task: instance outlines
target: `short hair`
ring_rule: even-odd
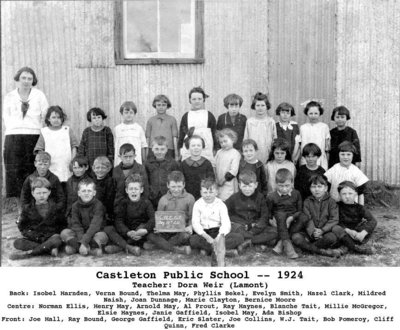
[[[51,184],[46,178],[42,177],[37,177],[33,179],[30,185],[31,186],[31,190],[32,192],[37,188],[45,188],[49,190],[51,190]]]
[[[345,188],[346,187],[353,189],[356,193],[358,193],[357,191],[357,187],[353,182],[349,181],[342,181],[338,186],[338,188],[337,189],[340,194],[341,190]]]
[[[104,111],[100,108],[94,107],[95,108],[91,108],[87,113],[87,119],[90,123],[91,121],[91,116],[92,114],[96,116],[101,116],[103,120],[104,119],[108,118]]]
[[[353,143],[352,143],[349,141],[342,141],[344,142],[340,143],[338,147],[340,153],[341,152],[350,152],[354,154],[358,153],[357,152],[356,148]]]
[[[320,157],[322,154],[322,152],[320,148],[317,144],[313,143],[309,143],[305,145],[302,152],[302,156],[305,157],[311,154],[315,156]]]
[[[190,143],[192,140],[197,139],[201,140],[202,142],[202,147],[204,150],[205,146],[205,142],[203,138],[201,136],[197,135],[193,135],[191,136],[185,140],[185,146],[188,150],[189,149]]]
[[[317,107],[319,111],[319,112],[321,116],[324,112],[324,110],[322,106],[319,102],[315,101],[311,101],[307,103],[304,109],[304,114],[307,115],[310,108],[313,107]]]
[[[169,184],[172,181],[177,182],[181,182],[185,183],[185,179],[184,174],[180,171],[173,171],[168,174],[167,181]]]
[[[263,93],[259,92],[257,92],[254,96],[252,100],[251,109],[255,110],[255,105],[257,101],[264,101],[266,105],[268,111],[271,107],[271,105],[270,103],[267,95]]]
[[[44,151],[40,151],[36,154],[35,158],[35,162],[44,161],[52,162],[51,161],[51,156],[48,152]]]
[[[194,93],[199,93],[203,95],[204,102],[208,97],[210,96],[206,94],[202,87],[198,86],[199,87],[193,87],[189,92],[189,102],[191,99],[191,95]]]
[[[223,100],[224,105],[228,110],[228,106],[230,105],[234,105],[238,104],[240,108],[241,107],[243,103],[243,98],[240,96],[236,94],[228,94]]]
[[[276,183],[283,183],[289,180],[293,181],[293,175],[291,171],[285,168],[282,168],[277,171],[275,179]]]
[[[136,153],[136,151],[133,145],[129,143],[126,143],[122,145],[121,146],[119,150],[119,155],[123,155],[127,153],[133,151],[135,155]]]
[[[165,102],[167,105],[167,109],[171,108],[172,105],[169,99],[166,95],[160,94],[154,97],[152,104],[153,108],[156,108],[156,103],[159,102]]]
[[[144,185],[143,179],[141,175],[137,173],[132,174],[128,175],[126,179],[125,180],[125,188],[128,188],[129,184],[132,183],[139,183],[142,188]]]
[[[33,69],[29,67],[21,67],[17,72],[14,77],[14,81],[18,82],[20,78],[20,76],[23,72],[27,72],[31,74],[33,77],[32,86],[36,86],[38,82],[37,76],[36,75]]]
[[[137,111],[137,108],[134,102],[132,101],[126,101],[121,105],[120,109],[120,113],[122,114],[124,109],[132,109],[136,115]]]
[[[333,121],[336,114],[341,115],[345,115],[348,121],[351,117],[350,116],[350,111],[344,106],[337,106],[339,107],[335,107],[332,112],[331,119]]]
[[[159,145],[163,145],[168,147],[168,142],[166,138],[167,137],[161,136],[157,136],[152,139],[152,141],[151,146],[154,147],[152,146],[156,144]]]
[[[281,111],[289,111],[291,116],[295,116],[295,112],[294,108],[291,104],[284,102],[282,103],[280,103],[276,109],[276,115],[279,115]]]
[[[109,171],[113,167],[111,162],[109,158],[105,156],[97,156],[93,162],[93,168],[96,165],[103,165],[107,167]]]
[[[54,112],[58,114],[63,124],[68,116],[66,115],[61,107],[57,105],[54,106],[50,106],[47,111],[45,118],[45,122],[47,126],[50,126],[50,122],[49,119],[52,113]]]
[[[224,136],[227,136],[232,140],[233,144],[237,142],[238,137],[236,132],[229,128],[225,128],[216,132],[216,137],[218,140]]]
[[[257,177],[254,171],[249,170],[245,170],[241,172],[240,173],[238,178],[239,183],[249,184],[252,183],[256,183],[257,181]]]
[[[285,159],[291,161],[291,157],[290,146],[286,139],[282,138],[278,138],[274,140],[272,144],[271,149],[269,156],[268,161],[274,160],[274,151],[277,149],[281,149],[281,150],[286,152]]]
[[[255,140],[251,139],[246,139],[242,142],[241,149],[243,152],[243,147],[245,146],[252,145],[256,151],[258,150],[258,146]]]
[[[217,184],[215,180],[215,178],[211,177],[207,177],[203,179],[202,179],[200,183],[200,187],[203,188],[209,189],[213,187],[217,188]]]
[[[313,184],[321,184],[325,186],[328,186],[328,181],[325,175],[319,174],[315,174],[310,177],[308,181],[310,187]]]
[[[71,161],[69,165],[69,168],[71,172],[74,164],[75,163],[79,163],[77,164],[81,167],[85,166],[89,166],[89,162],[87,157],[80,155],[76,155]]]
[[[96,190],[96,185],[93,179],[89,177],[90,178],[86,178],[79,181],[78,185],[78,189],[79,191],[81,187],[85,185],[86,186],[93,185],[93,189]]]

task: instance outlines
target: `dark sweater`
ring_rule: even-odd
[[[353,204],[346,204],[341,201],[337,203],[339,208],[339,225],[353,230],[363,221],[365,221],[364,227],[367,232],[370,233],[373,231],[377,224],[376,220],[369,210],[368,210],[363,206],[357,203]]]
[[[315,170],[312,170],[308,169],[306,165],[301,165],[297,173],[294,184],[295,189],[299,191],[302,197],[303,201],[309,196],[311,196],[311,192],[309,188],[310,184],[309,181],[312,176],[325,173],[325,169],[320,166]]]
[[[336,201],[332,199],[328,193],[326,193],[325,196],[318,200],[312,195],[307,198],[304,202],[303,209],[308,218],[308,221],[305,228],[310,237],[314,231],[314,229],[319,228],[325,233],[331,231],[334,226],[338,224],[339,218],[338,207]]]
[[[64,213],[66,204],[66,198],[63,189],[59,180],[57,176],[50,171],[44,176],[50,183],[51,187],[51,193],[49,198],[55,202],[57,210]],[[21,204],[22,208],[28,206],[34,199],[31,193],[31,184],[33,180],[39,176],[38,172],[35,169],[35,172],[28,176],[25,180],[22,187],[21,194]]]
[[[355,147],[358,153],[353,154],[353,158],[352,163],[354,164],[358,162],[361,162],[360,141],[358,137],[357,132],[352,128],[346,126],[344,130],[340,130],[336,127],[330,131],[331,139],[331,146],[329,160],[329,168],[336,164],[340,162],[339,157],[339,151],[338,147],[342,142],[347,141],[351,142]]]
[[[256,161],[258,162],[254,164],[250,164],[243,159],[240,162],[239,169],[237,177],[239,180],[239,176],[241,172],[245,170],[249,170],[253,171],[256,175],[258,184],[257,189],[257,190],[265,196],[268,194],[267,179],[267,178],[264,166],[262,162],[260,161]]]
[[[260,227],[266,227],[268,221],[268,217],[269,213],[265,198],[260,192],[256,191],[250,196],[246,196],[240,191],[239,191],[228,198],[225,202],[228,209],[229,215],[231,222],[238,223],[247,226],[251,226],[256,223]]]
[[[95,234],[103,229],[105,225],[105,209],[102,203],[98,199],[94,198],[89,202],[85,203],[79,198],[72,206],[71,217],[70,221],[69,228],[76,232],[78,241],[87,246]]]
[[[290,195],[284,195],[280,196],[277,191],[271,192],[273,193],[268,194],[267,199],[267,205],[270,212],[270,219],[278,213],[284,213],[288,216],[298,216],[302,211],[303,207],[302,200],[300,194],[297,190],[293,189]]]
[[[185,159],[181,164],[181,168],[185,178],[185,187],[186,191],[194,196],[195,200],[197,200],[201,197],[200,192],[200,184],[202,179],[209,177],[215,178],[214,171],[210,161],[203,157],[201,159],[195,162],[189,158]]]
[[[149,198],[152,200],[156,198],[159,194],[163,195],[167,193],[168,190],[167,185],[167,181],[168,174],[174,171],[180,171],[180,166],[175,160],[170,158],[166,158],[162,160],[157,160],[154,158],[149,158],[145,163],[145,167],[147,175],[149,182],[149,187],[150,193]]]
[[[289,144],[290,148],[289,149],[292,156],[293,154],[295,143],[295,139],[297,135],[300,135],[300,132],[299,127],[297,123],[290,123],[293,128],[292,130],[288,129],[284,130],[281,126],[279,122],[276,122],[277,136],[278,138],[282,138],[286,140]]]
[[[240,151],[243,140],[245,128],[247,120],[247,117],[244,115],[239,113],[236,117],[235,121],[233,124],[231,117],[228,112],[225,113],[220,115],[218,118],[216,129],[221,130],[225,128],[228,128],[232,130],[237,133],[237,142],[232,146],[236,149]]]
[[[77,201],[78,199],[78,193],[77,195],[78,186],[79,182],[84,179],[90,178],[90,176],[86,173],[80,177],[75,177],[77,176],[73,175],[67,180],[66,185],[66,199],[67,201],[65,214],[67,218],[70,215],[73,203]]]
[[[155,222],[155,213],[152,205],[150,201],[142,197],[138,202],[133,202],[128,198],[124,198],[117,206],[115,210],[115,227],[117,231],[125,237],[127,233],[132,230],[145,229],[149,232],[154,228]]]
[[[48,202],[48,212],[44,217],[40,215],[33,199],[22,211],[18,227],[22,235],[29,240],[39,243],[42,243],[55,234],[59,234],[66,226],[64,215],[62,212],[59,212],[54,201],[50,200]]]
[[[109,172],[105,177],[101,179],[97,179],[94,174],[93,180],[96,185],[96,198],[101,201],[105,208],[108,219],[112,220],[114,216],[114,208],[115,190],[114,181],[112,177]]]

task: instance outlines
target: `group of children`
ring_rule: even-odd
[[[248,119],[239,111],[244,99],[233,93],[223,99],[227,111],[216,120],[212,114],[203,107],[207,96],[201,88],[195,87],[189,93],[190,111],[182,118],[179,131],[175,117],[165,114],[171,103],[165,95],[158,95],[152,103],[158,114],[150,118],[145,132],[135,120],[137,109],[133,102],[124,102],[120,109],[123,122],[115,127],[114,133],[103,123],[107,116],[101,108],[93,108],[88,111],[87,119],[92,125],[83,131],[80,143],[74,138],[72,130],[64,125],[65,115],[60,107],[54,105],[47,110],[46,121],[48,127],[43,128],[36,147],[35,172],[26,178],[21,193],[21,211],[18,226],[23,236],[14,242],[14,247],[25,252],[12,254],[10,258],[19,259],[44,254],[57,255],[62,245],[67,254],[95,255],[110,254],[122,251],[139,256],[142,249],[157,249],[189,255],[193,249],[212,255],[212,265],[224,266],[224,256],[236,256],[252,245],[271,246],[276,254],[284,254],[291,259],[298,257],[292,243],[303,250],[331,257],[339,257],[349,249],[357,253],[372,254],[372,249],[360,244],[367,241],[376,225],[376,220],[363,206],[363,190],[368,179],[357,166],[361,162],[358,134],[345,124],[351,115],[344,106],[333,109],[332,118],[338,126],[330,132],[327,125],[318,121],[324,110],[318,101],[308,101],[304,110],[310,121],[300,127],[290,119],[295,113],[293,106],[287,103],[280,104],[275,111],[280,120],[276,122],[268,115],[270,104],[267,95],[258,92],[254,97],[251,106],[256,116]],[[180,211],[184,213],[186,224],[184,231],[173,233],[158,232],[155,228],[155,211]]]

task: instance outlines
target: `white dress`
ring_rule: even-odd
[[[215,158],[216,162],[216,178],[218,185],[218,197],[224,201],[230,197],[230,196],[238,191],[238,182],[236,177],[238,173],[241,155],[236,149],[232,148],[228,150],[220,149],[217,153]],[[225,181],[225,175],[227,172],[231,173],[235,177],[230,181]],[[222,181],[224,183],[221,185]]]
[[[122,145],[126,143],[130,143],[134,146],[136,155],[135,160],[140,164],[142,164],[142,148],[147,148],[148,146],[143,128],[139,124],[135,123],[131,124],[127,124],[121,123],[115,127],[115,132],[114,136],[115,142],[115,149],[114,166],[118,166],[121,161],[119,157],[119,150]]]
[[[264,164],[267,162],[273,141],[273,140],[277,138],[277,133],[275,121],[271,117],[267,116],[262,119],[255,118],[257,117],[252,117],[247,120],[244,135],[244,139],[252,139],[256,141],[258,148],[257,154],[257,158]]]
[[[45,151],[51,155],[51,164],[49,170],[53,173],[59,178],[60,182],[66,182],[71,175],[71,173],[69,169],[69,165],[72,159],[71,147],[70,130],[69,126],[63,126],[57,130],[53,130],[48,127],[41,128],[41,133],[44,139],[45,145]]]
[[[313,143],[317,145],[321,150],[322,156],[318,159],[317,164],[324,168],[326,170],[328,169],[328,165],[327,158],[325,150],[326,150],[326,139],[330,139],[330,133],[328,125],[321,122],[313,124],[309,123],[302,124],[300,128],[301,150],[301,155],[305,145],[309,143]],[[301,156],[300,165],[306,164],[305,158]]]

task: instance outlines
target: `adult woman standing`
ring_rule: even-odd
[[[14,79],[17,83],[17,88],[6,95],[4,100],[3,111],[3,115],[5,130],[4,152],[3,154],[5,167],[6,181],[6,197],[19,197],[24,179],[35,170],[34,163],[34,156],[33,151],[40,134],[40,130],[43,125],[46,112],[49,105],[44,93],[32,86],[36,86],[38,81],[35,73],[30,67],[23,67],[15,74]]]

